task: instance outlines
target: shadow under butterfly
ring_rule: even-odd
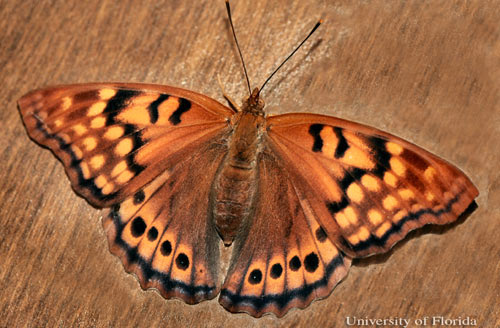
[[[446,224],[454,221],[475,203],[478,191],[464,173],[447,162],[408,142],[380,130],[329,116],[299,113],[272,116],[265,114],[260,91],[274,74],[299,48],[319,26],[319,21],[311,32],[260,88],[252,90],[245,70],[250,95],[239,110],[229,97],[230,107],[198,93],[169,86],[127,83],[95,83],[57,86],[32,91],[19,99],[18,106],[28,134],[34,141],[50,149],[62,163],[75,191],[95,207],[109,209],[103,221],[111,252],[120,257],[126,270],[136,274],[143,288],[156,288],[164,298],[177,297],[191,305],[220,295],[219,302],[231,312],[246,312],[257,318],[268,312],[280,317],[292,308],[304,308],[314,300],[328,296],[336,285],[348,272],[352,259],[386,252],[412,230],[427,224]],[[219,246],[221,239],[226,247],[234,243],[229,267],[224,280],[220,271]],[[226,0],[229,21],[234,34],[229,5]]]

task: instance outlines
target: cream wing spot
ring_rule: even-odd
[[[83,140],[83,144],[86,150],[87,151],[91,151],[95,149],[97,145],[97,142],[95,138],[93,137],[88,137]]]
[[[102,188],[101,192],[105,195],[107,195],[114,191],[115,185],[113,183],[109,183],[107,184]]]
[[[100,101],[90,106],[87,113],[87,116],[95,116],[101,114],[104,110],[106,106],[106,102],[102,101]]]
[[[124,160],[120,162],[112,169],[111,176],[113,178],[117,176],[125,170],[126,170],[128,166],[125,160]]]
[[[115,148],[115,154],[119,156],[124,156],[128,154],[133,148],[133,143],[131,139],[129,138],[127,138],[120,141]]]
[[[74,155],[78,160],[82,159],[83,155],[83,153],[81,149],[77,146],[73,144],[72,146],[71,144],[71,149]]]
[[[372,209],[373,210],[369,210],[367,214],[368,216],[369,221],[373,224],[371,225],[377,226],[383,219],[382,215],[379,211]]]
[[[105,159],[103,155],[99,154],[94,156],[90,159],[90,164],[94,170],[98,170],[99,169],[104,165],[105,161]]]
[[[402,199],[407,200],[408,200],[414,197],[414,193],[409,189],[401,189],[403,190],[399,190],[398,192]]]
[[[363,196],[363,192],[359,185],[356,183],[351,183],[348,188],[347,191],[347,196],[353,201],[357,203],[359,203],[363,200],[364,194]]]
[[[386,147],[387,151],[393,155],[399,155],[403,152],[403,148],[399,145],[395,143],[391,142],[387,142],[386,145]]]
[[[176,97],[170,96],[167,100],[163,102],[158,106],[158,110],[159,118],[156,124],[159,125],[170,125],[169,118],[175,110],[177,110],[180,105],[179,99]]]
[[[358,219],[357,214],[356,212],[352,206],[348,206],[344,211],[344,213],[347,219],[350,223],[350,224],[354,225],[358,223]]]
[[[104,117],[100,116],[99,116],[95,118],[91,121],[90,127],[91,125],[91,128],[96,129],[101,128],[105,126],[106,119]]]
[[[87,132],[87,128],[85,126],[81,124],[77,124],[72,127],[73,131],[79,136],[81,136]]]
[[[400,210],[394,215],[392,221],[395,223],[397,223],[406,216],[408,215],[408,212],[405,210]]]
[[[359,241],[360,241],[358,236],[357,233],[355,233],[347,237],[348,240],[350,244],[355,245],[359,243]]]
[[[366,227],[363,226],[358,230],[357,235],[359,239],[359,240],[363,241],[367,240],[370,236],[370,232],[369,231]]]
[[[397,183],[397,178],[390,172],[385,172],[384,175],[384,182],[388,185],[392,187],[396,187]]]
[[[368,170],[374,168],[375,164],[367,153],[357,147],[349,147],[345,152],[344,156],[338,160],[349,166],[351,166],[366,169]]]
[[[385,222],[375,231],[375,235],[380,238],[390,229],[391,225],[389,222]]]
[[[345,228],[349,227],[350,224],[343,212],[338,212],[340,213],[335,214],[335,219],[339,226],[345,229]]]
[[[62,119],[56,119],[54,122],[54,126],[56,127],[60,127],[61,126],[63,122]]]
[[[398,206],[398,202],[396,198],[394,196],[390,195],[388,195],[383,201],[383,207],[388,210],[390,211],[397,207]]]
[[[328,126],[326,126],[320,131],[320,136],[323,142],[323,145],[321,151],[324,155],[330,158],[334,158],[335,148],[336,150],[338,144],[338,140],[333,131],[332,127]]]
[[[84,179],[89,179],[90,177],[90,171],[88,166],[86,162],[81,162],[79,166],[80,166],[81,172]]]
[[[362,226],[357,231],[357,232],[351,235],[347,238],[349,242],[353,245],[359,244],[361,242],[366,240],[370,237],[370,233],[368,229],[366,227]]]
[[[361,181],[362,184],[367,190],[376,192],[379,191],[380,187],[379,181],[374,177],[370,175],[366,174],[362,176]]]
[[[406,169],[402,162],[398,159],[394,157],[392,157],[389,161],[391,167],[394,172],[399,176],[404,176]]]
[[[62,99],[61,110],[65,111],[66,110],[70,108],[72,104],[72,99],[68,96],[67,96]]]
[[[417,203],[418,204],[413,204],[411,207],[411,211],[414,212],[414,213],[424,209],[424,205],[423,207],[422,205]]]
[[[122,184],[128,182],[134,175],[131,171],[127,170],[125,171],[123,171],[116,179],[116,181],[120,184]]]
[[[104,89],[99,90],[99,98],[103,100],[107,100],[111,98],[115,95],[117,91],[114,89],[106,88],[102,88]]]
[[[135,99],[133,104],[125,108],[119,113],[117,117],[120,122],[123,122],[136,125],[147,125],[150,123],[150,119],[149,112],[146,107],[146,104],[136,103],[140,100]]]
[[[104,139],[105,138],[109,140],[115,140],[123,136],[124,132],[124,128],[121,126],[114,126],[107,129],[107,130],[104,135]]]
[[[98,177],[94,179],[94,182],[97,187],[101,189],[102,188],[108,183],[107,179],[103,176],[105,175],[99,175]]]
[[[428,167],[424,172],[424,176],[429,182],[432,181],[437,172],[436,171],[433,167]]]

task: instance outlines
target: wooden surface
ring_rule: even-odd
[[[226,92],[238,100],[247,95],[242,71],[228,26],[223,1],[0,1],[0,93],[2,132],[0,143],[0,326],[115,326],[249,327],[253,326],[344,327],[348,317],[375,319],[404,318],[413,320],[433,316],[476,319],[479,327],[500,327],[500,150],[500,111],[499,107],[500,65],[500,1],[264,1],[232,1],[235,24],[252,82],[259,85],[320,16],[325,22],[312,39],[272,81],[264,93],[268,113],[309,112],[333,115],[371,125],[409,140],[450,161],[467,173],[480,191],[477,210],[457,223],[443,228],[427,227],[398,244],[389,254],[355,261],[347,277],[326,300],[315,302],[305,310],[294,310],[280,320],[271,315],[257,320],[245,314],[230,314],[214,300],[191,306],[176,300],[165,300],[153,291],[143,291],[134,277],[125,273],[119,260],[108,251],[100,213],[72,191],[61,164],[51,154],[28,139],[16,107],[16,100],[31,89],[54,84],[99,81],[129,81],[167,84],[191,89],[224,101],[217,80],[218,73]]]

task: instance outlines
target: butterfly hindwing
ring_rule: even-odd
[[[271,311],[281,318],[291,307],[305,308],[313,299],[326,297],[346,274],[350,265],[350,260],[334,245],[320,225],[311,209],[307,199],[302,199],[289,179],[286,166],[271,153],[266,151],[260,157],[258,166],[259,180],[256,207],[235,241],[230,267],[221,291],[219,302],[231,312],[246,312],[258,317]]]
[[[458,169],[415,145],[384,132],[358,124],[331,117],[311,114],[288,114],[268,118],[267,122],[269,139],[273,149],[281,156],[292,169],[297,188],[311,203],[312,208],[327,233],[343,251],[352,256],[358,257],[386,251],[405,236],[409,231],[429,223],[442,224],[454,221],[472,203],[478,192],[468,178]]]
[[[96,207],[107,207],[120,201],[134,193],[157,176],[165,169],[165,160],[191,145],[213,136],[220,130],[226,127],[229,117],[233,114],[231,110],[212,99],[189,91],[171,87],[143,84],[130,84],[109,83],[105,84],[87,84],[60,86],[33,91],[21,98],[18,102],[23,121],[31,138],[52,150],[62,162],[74,189]]]
[[[215,297],[219,291],[219,238],[208,213],[210,188],[217,169],[226,151],[225,146],[210,143],[206,143],[191,152],[189,157],[170,165],[168,169],[150,183],[110,211],[104,222],[111,251],[121,258],[127,271],[135,273],[144,289],[155,286],[165,298],[178,297],[191,304]]]

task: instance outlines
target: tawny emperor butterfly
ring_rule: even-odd
[[[40,145],[48,147],[63,164],[75,191],[96,207],[110,209],[103,222],[112,252],[122,259],[126,271],[136,273],[143,288],[155,287],[166,298],[177,297],[191,304],[216,297],[220,293],[219,302],[231,312],[243,311],[257,317],[270,312],[282,317],[292,307],[304,308],[314,299],[326,297],[346,274],[353,258],[387,251],[411,230],[427,224],[444,224],[454,221],[473,201],[479,192],[461,171],[443,160],[412,144],[380,130],[328,116],[308,114],[265,115],[258,89],[253,90],[239,112],[199,93],[168,86],[125,83],[94,83],[51,87],[30,92],[19,100],[19,108],[29,136]],[[226,246],[234,243],[229,269],[222,284],[219,269],[219,250],[220,238]]]

